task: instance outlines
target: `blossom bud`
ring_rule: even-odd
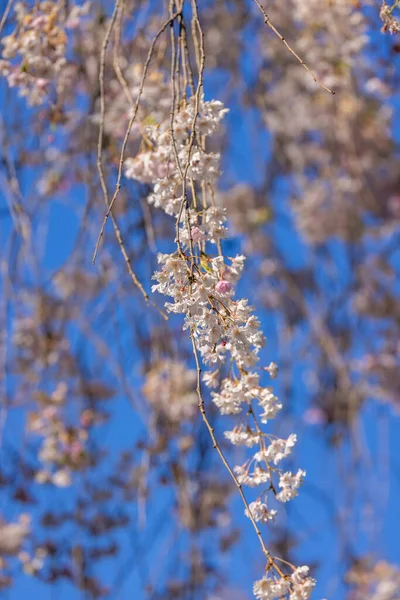
[[[229,282],[225,280],[219,280],[215,288],[218,293],[223,294],[229,294],[232,289],[232,284]]]

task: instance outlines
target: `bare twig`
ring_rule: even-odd
[[[197,377],[197,385],[196,390],[199,401],[198,405],[204,422],[211,438],[213,445],[230,476],[234,482],[238,490],[244,505],[247,511],[248,516],[258,537],[262,550],[267,559],[267,569],[273,567],[280,576],[284,577],[282,570],[276,565],[275,560],[266,547],[259,528],[250,509],[242,487],[227,460],[224,453],[219,444],[215,435],[215,431],[210,422],[206,413],[204,400],[201,387],[201,367],[193,331],[191,331],[190,336],[196,365]]]
[[[156,34],[151,45],[144,65],[137,99],[126,131],[121,150],[117,179],[115,190],[110,204],[107,203],[107,211],[104,218],[96,244],[92,261],[94,264],[97,254],[108,218],[110,215],[115,201],[118,196],[121,186],[122,171],[125,158],[125,153],[130,133],[136,118],[147,74],[154,51],[157,42],[159,38],[171,22],[173,22],[181,13],[177,12],[164,22]],[[103,65],[103,79],[104,77],[104,63]],[[120,0],[117,0],[118,5]],[[112,26],[109,32],[111,33]]]
[[[195,41],[198,35],[198,43],[194,43],[196,50],[199,75],[195,96],[195,107],[188,147],[187,161],[183,170],[178,159],[173,128],[173,122],[175,110],[175,83],[174,79],[176,54],[175,49],[175,39],[172,31],[171,35],[172,51],[171,82],[173,93],[173,104],[171,112],[171,134],[176,162],[182,181],[182,200],[176,223],[176,238],[178,251],[185,260],[190,263],[190,271],[193,276],[194,260],[190,228],[190,223],[187,224],[190,243],[190,256],[184,255],[181,250],[179,239],[179,225],[184,205],[188,214],[186,182],[190,161],[191,152],[193,148],[196,134],[196,126],[199,110],[199,106],[203,84],[203,76],[205,63],[204,37],[199,18],[196,0],[192,0],[193,15],[192,32]],[[236,486],[258,538],[263,552],[267,560],[267,570],[273,568],[282,578],[286,577],[266,547],[259,528],[251,511],[242,487],[227,460],[216,438],[214,429],[207,416],[201,385],[201,366],[193,328],[191,328],[190,335],[197,372],[197,384],[196,389],[198,397],[198,403],[199,409],[211,439],[214,448],[217,452],[223,464]]]
[[[113,13],[103,41],[101,53],[99,74],[100,94],[100,119],[98,143],[97,154],[97,166],[105,203],[107,208],[107,215],[111,215],[113,225],[118,244],[125,261],[127,268],[132,280],[141,292],[146,302],[150,302],[155,309],[159,312],[164,319],[168,319],[167,315],[161,310],[149,296],[143,287],[133,270],[129,256],[123,242],[121,232],[114,216],[111,212],[111,204],[109,206],[108,193],[102,166],[102,158],[105,111],[104,78],[106,52],[112,31],[115,24],[121,0],[116,0]],[[118,181],[117,186],[118,191],[120,186]],[[130,124],[130,128],[133,123],[132,118]],[[94,263],[95,255],[92,259]],[[122,165],[120,169],[122,173]],[[128,132],[126,138],[129,134]]]
[[[6,7],[0,22],[0,34],[2,30],[8,17],[8,15],[11,9],[14,0],[9,0]]]
[[[190,249],[190,254],[193,257],[193,244],[190,225],[190,220],[187,203],[187,175],[190,164],[191,154],[193,148],[196,135],[196,126],[199,110],[200,100],[203,87],[203,79],[205,64],[204,37],[198,17],[198,9],[196,1],[192,0],[193,12],[193,30],[197,28],[200,40],[198,45],[194,44],[196,49],[199,45],[198,74],[198,82],[195,95],[195,103],[194,112],[187,152],[187,160],[183,172],[180,165],[176,149],[176,142],[174,138],[173,123],[173,115],[171,115],[171,134],[176,162],[182,181],[182,199],[176,222],[176,237],[179,253],[182,254],[180,243],[179,225],[185,205],[187,210],[187,224]],[[191,264],[191,275],[193,275],[193,258]]]
[[[322,83],[310,69],[305,62],[291,47],[287,42],[285,38],[276,28],[272,23],[263,6],[258,0],[253,0],[263,14],[264,20],[266,24],[284,44],[288,50],[297,60],[311,76],[316,83],[329,93],[333,95],[335,94],[335,92]]]
[[[122,0],[122,2],[117,19],[115,30],[115,36],[113,50],[113,66],[118,80],[123,90],[128,102],[133,110],[135,109],[135,103],[131,91],[125,78],[124,77],[120,67],[119,57],[119,53],[121,30],[121,25],[125,4],[125,0]],[[156,247],[154,230],[152,222],[151,213],[147,202],[143,201],[141,197],[140,201],[142,208],[146,235],[149,243],[149,246],[153,252],[156,252]]]

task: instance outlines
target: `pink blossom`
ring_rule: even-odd
[[[201,241],[203,239],[203,235],[201,231],[198,227],[192,227],[191,230],[191,234],[193,242],[197,243]]]
[[[218,293],[223,294],[228,294],[232,291],[232,287],[231,283],[225,280],[221,280],[216,284],[215,288]]]

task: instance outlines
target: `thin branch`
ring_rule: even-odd
[[[332,90],[322,83],[310,69],[305,62],[291,47],[287,42],[284,36],[275,28],[261,3],[257,0],[253,0],[263,14],[264,20],[266,24],[284,44],[288,50],[297,60],[311,76],[316,83],[330,94],[334,95],[335,91]]]
[[[213,446],[216,451],[238,490],[244,505],[247,511],[248,516],[258,537],[262,550],[267,559],[267,569],[273,567],[281,577],[285,576],[281,569],[275,563],[274,559],[266,547],[259,528],[250,509],[242,487],[227,460],[224,453],[219,444],[215,435],[215,431],[210,422],[206,413],[204,400],[201,387],[201,367],[193,331],[191,330],[190,336],[196,365],[197,377],[197,383],[196,390],[199,401],[198,405],[204,422],[211,438]]]
[[[123,75],[120,65],[119,58],[119,52],[121,36],[121,26],[125,5],[125,0],[122,1],[121,7],[117,19],[114,36],[113,57],[113,67],[118,80],[123,90],[128,102],[133,110],[135,109],[135,102],[127,82]],[[142,207],[146,235],[149,243],[149,246],[153,252],[156,252],[155,234],[152,222],[151,212],[147,203],[140,198],[140,202]]]
[[[165,21],[156,34],[150,47],[143,69],[138,95],[133,112],[128,125],[122,145],[119,163],[117,179],[115,190],[110,204],[107,203],[107,211],[104,218],[96,244],[92,261],[94,264],[97,254],[108,218],[110,215],[115,201],[118,196],[121,186],[122,171],[125,158],[125,154],[128,141],[131,130],[136,118],[147,74],[154,51],[157,42],[159,38],[171,22],[173,22],[181,13],[177,12]],[[104,77],[104,63],[103,65],[103,79]],[[117,4],[119,4],[119,0],[117,0]]]
[[[121,0],[116,0],[113,13],[103,41],[100,60],[99,78],[100,92],[100,120],[98,141],[97,154],[97,166],[105,203],[107,208],[107,215],[111,215],[113,225],[118,244],[125,261],[127,268],[132,280],[141,292],[146,302],[150,302],[165,320],[168,320],[168,316],[162,311],[150,297],[137,277],[133,270],[129,256],[123,242],[121,232],[115,218],[111,213],[111,204],[109,207],[108,193],[102,165],[103,138],[104,132],[105,106],[104,81],[105,61],[106,53],[110,37],[115,24]],[[134,124],[131,118],[130,127]],[[117,189],[120,187],[118,182]],[[92,262],[94,263],[95,256]]]
[[[11,9],[14,0],[9,0],[6,7],[0,22],[0,34],[2,30],[8,17],[8,15]]]
[[[187,196],[186,179],[190,164],[191,152],[193,148],[196,135],[196,125],[199,111],[200,99],[203,88],[203,78],[205,65],[204,37],[198,17],[198,9],[196,1],[192,0],[193,12],[193,29],[197,26],[200,40],[199,44],[195,44],[196,50],[199,46],[198,75],[198,82],[195,95],[195,103],[194,112],[187,152],[187,160],[183,171],[182,171],[177,154],[176,147],[176,142],[174,138],[173,125],[173,119],[171,115],[171,134],[177,167],[182,179],[182,199],[178,215],[176,221],[176,235],[178,251],[182,256],[180,244],[179,231],[179,225],[185,205],[187,210],[187,226],[191,257],[193,254],[193,244],[190,225],[190,220],[187,203]],[[192,258],[190,273],[193,275],[193,260]]]
[[[190,336],[196,365],[197,377],[197,383],[196,390],[198,397],[198,406],[204,422],[211,438],[213,446],[216,450],[223,464],[236,486],[243,502],[258,538],[263,552],[267,559],[267,570],[273,567],[281,577],[285,577],[283,571],[276,565],[272,556],[267,549],[258,526],[251,511],[241,485],[228,462],[215,436],[215,431],[210,422],[206,413],[204,400],[201,387],[201,366],[193,330],[191,327]],[[191,151],[194,145],[201,92],[203,88],[203,78],[205,63],[204,36],[199,19],[198,8],[196,0],[192,0],[193,17],[192,26],[192,30],[194,41],[197,37],[196,30],[198,35],[198,42],[194,44],[197,52],[197,61],[199,74],[198,83],[195,96],[195,107],[193,121],[188,146],[188,152],[187,161],[183,173],[176,155],[176,160],[179,171],[182,178],[183,196],[176,224],[177,230],[177,239],[178,251],[180,251],[179,234],[179,223],[184,206],[187,201],[186,186],[186,180],[190,162]],[[171,134],[176,154],[176,144],[173,133],[173,113],[171,119]],[[192,248],[190,249],[191,273],[193,275],[193,266],[194,260]],[[191,233],[189,228],[188,234],[191,242]],[[174,73],[174,63],[171,70]],[[187,262],[190,258],[185,256]],[[174,39],[172,35],[172,43]]]

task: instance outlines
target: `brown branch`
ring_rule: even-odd
[[[115,30],[115,36],[113,50],[113,67],[118,80],[123,90],[128,102],[133,110],[135,109],[135,103],[131,91],[125,78],[124,77],[120,67],[119,56],[119,52],[121,32],[121,25],[125,4],[125,0],[122,0],[121,7],[117,19]],[[147,202],[140,198],[140,202],[142,207],[146,235],[150,247],[153,252],[156,252],[155,234],[152,222],[151,213]]]
[[[187,193],[186,180],[189,167],[191,154],[194,144],[196,134],[195,130],[199,111],[200,98],[203,87],[203,79],[205,64],[204,37],[199,20],[196,0],[192,0],[193,14],[193,23],[192,32],[197,26],[200,42],[194,46],[198,51],[199,56],[198,63],[198,82],[195,95],[195,102],[194,113],[189,140],[187,154],[187,159],[183,172],[180,165],[177,153],[173,129],[173,115],[171,115],[171,134],[176,162],[182,181],[182,199],[176,222],[176,236],[178,251],[182,256],[179,235],[179,225],[185,205],[187,205]],[[189,212],[187,206],[187,225],[190,250],[190,255],[193,257],[193,244],[191,233]],[[193,277],[193,258],[191,262],[190,272]]]
[[[202,371],[199,359],[198,352],[192,329],[190,334],[196,366],[197,376],[197,383],[196,390],[199,401],[198,405],[204,422],[212,441],[214,449],[215,449],[238,490],[244,505],[247,511],[247,514],[252,524],[260,543],[263,552],[267,559],[267,570],[273,567],[282,578],[286,576],[275,563],[274,559],[266,547],[259,528],[250,509],[245,495],[243,491],[243,486],[239,482],[227,460],[224,453],[219,444],[215,435],[215,431],[210,422],[206,413],[204,400],[201,387],[201,373]]]
[[[123,242],[121,232],[114,216],[111,212],[112,202],[109,206],[107,186],[106,186],[102,164],[103,139],[104,131],[105,107],[104,82],[105,60],[107,48],[112,31],[115,24],[120,5],[120,0],[116,0],[113,13],[103,41],[101,52],[99,76],[100,94],[100,120],[98,141],[97,154],[97,166],[105,203],[107,208],[107,217],[110,213],[117,241],[126,264],[127,268],[132,280],[141,292],[146,302],[150,302],[154,308],[158,311],[165,320],[168,320],[168,316],[152,301],[134,272],[126,249]],[[129,136],[130,129],[133,123],[131,119],[126,138]],[[122,167],[123,157],[121,154],[120,169],[122,173]],[[117,185],[118,192],[120,186],[118,180]],[[92,262],[94,263],[95,255]]]
[[[122,171],[125,158],[125,153],[130,133],[136,118],[147,74],[154,51],[157,41],[169,24],[175,20],[181,13],[177,12],[166,20],[156,34],[150,47],[147,58],[144,65],[138,95],[133,112],[128,125],[122,145],[119,163],[117,179],[115,190],[110,204],[107,203],[107,211],[104,218],[96,244],[92,261],[94,264],[97,254],[108,218],[110,215],[115,201],[119,194],[121,186]],[[104,75],[104,63],[103,65],[103,77]],[[120,0],[117,0],[118,5]]]
[[[272,23],[263,6],[258,0],[253,0],[263,14],[264,20],[266,24],[283,43],[289,51],[312,77],[314,81],[330,94],[334,95],[335,91],[332,90],[322,83],[310,69],[305,62],[291,47],[287,42],[285,38],[276,28]]]

